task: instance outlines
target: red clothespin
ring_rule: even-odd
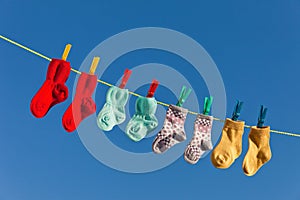
[[[131,70],[127,69],[126,69],[123,76],[121,83],[119,86],[119,88],[123,89],[126,85],[128,81],[128,79],[129,79],[132,72]]]
[[[159,84],[159,82],[158,81],[154,79],[152,82],[152,83],[148,91],[147,97],[149,98],[153,97],[156,90]]]

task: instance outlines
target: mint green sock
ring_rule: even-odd
[[[126,128],[126,133],[129,138],[136,142],[142,140],[145,136],[156,128],[158,124],[158,121],[156,117],[155,118],[155,114],[157,107],[157,102],[154,97],[150,98],[144,97],[138,97],[137,101],[136,102],[136,112],[132,118],[129,122]]]
[[[112,86],[108,91],[106,97],[106,102],[104,106],[100,112],[99,113],[97,119],[97,124],[99,128],[105,131],[110,131],[116,125],[120,124],[124,122],[126,117],[125,110],[125,106],[128,100],[129,94],[128,90],[126,89],[122,89],[118,87],[114,86]]]

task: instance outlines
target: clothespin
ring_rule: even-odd
[[[259,114],[257,126],[258,128],[262,128],[264,125],[264,123],[267,111],[267,110],[268,109],[263,107],[265,106],[261,105],[260,113]]]
[[[94,75],[96,69],[98,65],[100,58],[101,57],[94,57],[92,63],[90,67],[89,73],[90,75]]]
[[[209,97],[205,97],[204,108],[203,113],[204,115],[208,115],[210,111],[213,99],[213,97],[211,96]]]
[[[62,60],[66,61],[69,53],[72,46],[71,44],[67,44],[65,47],[62,57]]]
[[[181,107],[182,105],[186,100],[190,94],[192,90],[189,88],[187,91],[186,86],[183,86],[181,91],[180,96],[176,105],[177,106]]]
[[[232,116],[232,120],[237,121],[240,115],[241,110],[243,105],[243,102],[240,102],[238,99],[234,109]]]
[[[156,90],[159,84],[159,82],[158,81],[154,79],[152,82],[152,84],[151,84],[149,89],[148,92],[147,97],[149,98],[153,97]]]
[[[119,88],[123,89],[126,85],[128,81],[129,77],[130,78],[132,71],[128,69],[126,69],[123,76],[121,83],[119,86]]]

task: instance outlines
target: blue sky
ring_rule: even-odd
[[[227,98],[227,116],[230,116],[236,99],[245,101],[241,118],[251,125],[256,123],[260,103],[269,108],[266,122],[272,129],[289,131],[299,133],[298,115],[300,98],[299,74],[300,26],[300,2],[295,0],[252,1],[244,2],[235,0],[225,1],[190,1],[186,4],[182,1],[123,1],[119,0],[101,1],[27,1],[2,0],[0,11],[0,33],[51,57],[60,57],[65,44],[69,42],[73,45],[69,58],[73,67],[78,69],[86,56],[100,42],[117,33],[134,28],[152,26],[169,28],[183,33],[193,38],[205,48],[217,65],[224,81]],[[48,200],[73,199],[189,199],[198,198],[225,199],[267,199],[279,200],[283,199],[296,200],[300,199],[299,185],[300,175],[299,138],[271,134],[271,145],[273,156],[270,162],[253,177],[246,177],[241,168],[243,159],[248,147],[247,137],[250,130],[246,129],[243,139],[243,153],[229,169],[221,170],[214,168],[208,156],[192,167],[181,157],[171,165],[161,170],[145,174],[133,174],[116,171],[102,164],[89,154],[76,133],[66,134],[61,124],[61,118],[72,98],[51,110],[44,119],[36,119],[30,114],[29,105],[32,97],[44,80],[48,61],[27,52],[4,41],[0,41],[0,49],[1,71],[0,88],[2,92],[1,104],[0,175],[0,200],[39,199]],[[149,62],[155,62],[172,65],[184,64],[175,56],[153,51],[132,53],[117,60],[118,65],[133,66]],[[135,150],[130,142],[120,137],[119,142],[117,135],[122,134],[115,130],[111,139],[125,149],[139,152],[150,151],[140,144]],[[104,103],[106,87],[97,87],[97,112]],[[72,72],[66,84],[72,89],[76,75]],[[108,71],[105,77],[107,81],[114,82],[117,78]],[[203,97],[209,95],[203,84]],[[129,103],[132,111],[134,107],[134,101]],[[191,76],[192,82],[198,82]],[[171,103],[173,96],[167,99]],[[123,68],[117,72],[123,73]]]

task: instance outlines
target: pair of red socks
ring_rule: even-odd
[[[66,61],[58,59],[52,59],[48,67],[46,79],[41,87],[33,98],[30,105],[30,109],[32,113],[35,117],[40,118],[44,117],[51,108],[56,104],[64,102],[68,97],[68,89],[65,83],[69,76],[71,69],[70,63]],[[97,79],[96,75],[90,75],[85,73],[81,73],[77,84],[76,93],[73,101],[70,105],[66,111],[63,116],[62,122],[64,127],[66,131],[70,132],[74,131],[81,121],[96,111],[96,107],[95,103],[91,97],[95,88],[97,83]]]
[[[68,89],[65,84],[69,76],[71,68],[70,63],[66,61],[57,59],[52,59],[48,67],[47,76],[46,74],[46,79],[41,87],[33,98],[30,105],[30,109],[32,113],[35,117],[40,118],[44,117],[50,109],[53,106],[64,101],[68,98]]]

